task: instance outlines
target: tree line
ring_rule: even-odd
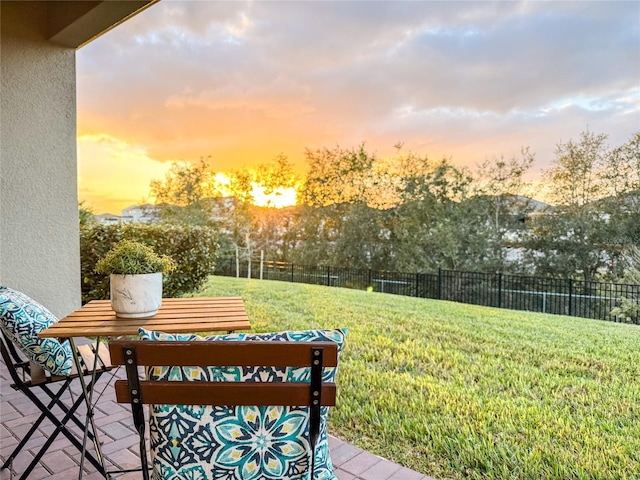
[[[221,187],[207,157],[196,163],[175,162],[164,179],[153,180],[149,186],[161,221],[214,227],[218,233],[218,257],[233,257],[244,263],[263,255],[266,260],[411,272],[432,272],[438,269],[512,273],[590,280],[617,280],[634,277],[627,272],[640,269],[633,263],[634,249],[640,247],[640,130],[621,146],[609,147],[606,135],[583,131],[578,139],[557,143],[553,161],[542,177],[548,204],[536,201],[535,186],[526,180],[534,162],[534,154],[524,147],[519,156],[487,159],[474,170],[454,165],[450,158],[433,160],[427,156],[404,151],[400,144],[393,158],[380,158],[363,144],[352,148],[337,147],[305,150],[307,172],[299,178],[285,155],[252,169],[241,169],[229,174],[229,183]],[[284,188],[296,189],[298,202],[295,206],[280,208],[253,205],[255,185],[260,185],[266,195],[279,193]]]

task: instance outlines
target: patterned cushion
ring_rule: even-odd
[[[150,428],[153,480],[176,480],[183,479],[206,480],[212,479],[237,480],[308,480],[310,444],[309,439],[309,407],[205,406],[152,405],[150,411]],[[151,380],[254,381],[310,381],[310,368],[244,367],[150,367],[147,372]],[[261,334],[234,334],[205,337],[194,335],[174,335],[140,329],[140,338],[146,340],[167,340],[190,341],[197,340],[228,341],[334,341],[342,351],[346,330],[315,330]],[[322,407],[320,432],[315,449],[314,480],[336,480],[329,454],[327,435],[327,419],[328,407]],[[324,368],[323,381],[334,382],[337,368]]]
[[[28,358],[37,364],[55,374],[67,376],[71,373],[73,362],[72,350],[67,342],[62,343],[55,339],[39,339],[37,334],[59,321],[49,310],[23,293],[0,285],[0,327],[5,335],[18,346]]]

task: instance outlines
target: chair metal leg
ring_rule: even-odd
[[[146,444],[144,434],[144,430],[140,436],[139,448],[140,450],[141,467],[143,478],[143,480],[149,480],[149,472],[148,461],[146,451]]]
[[[104,473],[106,469],[100,443],[96,435],[97,429],[94,421],[92,400],[93,390],[93,386],[96,380],[96,371],[100,345],[100,338],[98,337],[96,341],[96,353],[94,359],[90,388],[87,388],[83,375],[79,375],[79,378],[83,394],[81,398],[84,400],[87,408],[86,419],[83,430],[84,434],[82,443],[79,473],[78,480],[81,480],[83,475],[83,468],[85,457],[90,458],[86,449],[86,442],[89,431],[89,424],[94,434],[94,438],[93,442],[97,457],[101,465],[100,471]],[[76,345],[72,337],[68,339],[71,348],[76,366],[79,372],[83,372]]]
[[[91,398],[96,382],[105,371],[97,372],[98,351],[96,350],[90,383],[85,382],[82,365],[75,346],[71,340],[71,345],[79,380],[82,387],[82,394],[74,401],[72,396],[70,407],[60,400],[73,379],[63,377],[54,383],[62,384],[61,388],[55,392],[44,383],[28,384],[24,377],[20,377],[16,368],[29,369],[27,363],[22,361],[12,343],[8,341],[0,333],[0,353],[8,368],[13,382],[13,388],[22,392],[40,410],[41,414],[14,450],[5,461],[0,470],[10,467],[17,456],[32,437],[45,418],[52,422],[55,429],[20,478],[26,479],[58,435],[62,433],[81,453],[82,457],[79,475],[82,478],[82,465],[85,456],[100,473],[107,476],[100,445],[96,435],[96,426],[93,420],[93,413]],[[82,444],[66,424],[71,420],[76,425],[83,430],[84,434]],[[83,402],[87,404],[87,420],[84,424],[75,413]],[[86,452],[86,438],[94,441],[96,456],[91,453]],[[41,388],[49,398],[49,402],[45,399],[41,400],[33,391],[36,386]],[[61,409],[64,415],[62,421],[51,411],[56,405]]]
[[[70,419],[72,421],[81,429],[84,429],[84,425],[78,417],[73,414]],[[56,404],[65,414],[69,412],[69,408],[61,401],[57,401]],[[54,396],[52,391],[45,385],[41,385],[41,387],[53,400]],[[92,433],[88,432],[89,439],[93,441],[94,437]],[[96,381],[99,379],[104,372],[100,372],[96,377]],[[66,384],[70,384],[69,380]]]
[[[30,439],[44,419],[48,416],[43,412],[24,436],[21,441],[7,458],[6,462],[0,468],[1,471],[9,466],[9,465]],[[49,390],[48,394],[50,394],[52,401],[45,408],[50,411],[54,405],[60,404],[59,399],[70,382],[68,379],[56,395]],[[37,405],[41,410],[40,405]]]
[[[80,452],[82,449],[82,445],[72,432],[68,429],[66,425],[77,409],[83,402],[84,398],[80,397],[76,400],[62,420],[57,419],[53,413],[49,410],[44,405],[33,392],[27,390],[22,392],[35,404],[43,411],[42,415],[50,420],[56,427],[56,428],[48,438],[32,461],[22,474],[19,480],[26,480],[31,472],[36,466],[49,447],[61,432]],[[102,464],[92,454],[87,453],[86,457],[99,472],[104,474],[105,469]],[[17,455],[18,452],[13,452]]]
[[[144,480],[149,480],[148,462],[146,453],[145,432],[145,421],[141,398],[140,394],[140,390],[136,352],[134,348],[123,348],[123,354],[126,361],[125,367],[128,379],[131,398],[131,405],[134,424],[136,430],[140,438],[139,445],[141,465]]]

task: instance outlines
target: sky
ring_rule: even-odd
[[[394,146],[437,160],[447,156],[455,164],[473,169],[485,159],[517,156],[527,145],[537,158],[528,178],[538,182],[541,172],[552,165],[556,144],[575,139],[585,130],[607,134],[611,147],[625,143],[640,127],[640,2],[634,1],[444,1],[162,1],[77,51],[79,198],[97,213],[119,213],[123,208],[149,200],[149,181],[163,178],[172,161],[197,161],[206,157],[213,172],[227,172],[273,161],[280,154],[286,155],[301,175],[306,171],[305,149],[356,147],[364,142],[367,149],[383,159],[396,153]]]

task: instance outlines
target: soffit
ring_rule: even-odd
[[[47,1],[47,16],[49,36],[49,40],[54,43],[71,48],[78,48],[86,44],[152,5],[160,0],[129,0],[125,1],[105,0],[103,1]]]

